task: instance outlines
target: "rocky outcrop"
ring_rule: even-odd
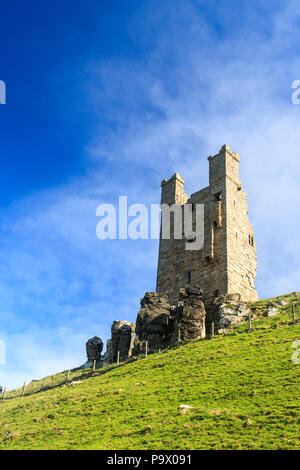
[[[288,303],[286,300],[281,299],[277,301],[277,305],[281,306],[279,307],[283,307],[289,304]]]
[[[147,340],[148,353],[155,352],[165,347],[170,315],[170,307],[167,296],[158,294],[153,292],[146,292],[145,296],[141,300],[141,308],[138,314],[136,322],[136,337],[134,347],[134,354],[138,355],[146,352],[146,342]]]
[[[111,330],[111,353],[110,351],[111,362],[116,362],[118,357],[118,351],[120,354],[120,361],[124,361],[131,357],[134,338],[135,327],[134,323],[129,322],[125,321],[114,321]]]
[[[101,338],[95,336],[87,341],[86,346],[87,358],[88,362],[91,362],[95,360],[98,361],[101,357],[101,353],[103,349],[103,343],[101,339]]]
[[[102,356],[102,360],[103,366],[106,366],[112,363],[113,361],[113,356],[112,341],[110,338],[106,343],[106,351],[104,355]]]
[[[157,352],[158,350],[177,343],[179,338],[183,341],[191,339],[201,338],[205,337],[205,321],[206,313],[201,289],[197,286],[190,286],[180,290],[179,303],[175,306],[170,306],[166,296],[151,292],[147,292],[141,302],[141,308],[138,314],[136,325],[136,335],[134,353],[139,354],[145,353],[147,341],[148,353]]]
[[[277,315],[279,314],[279,310],[271,305],[270,306],[269,305],[264,313],[264,316],[268,317],[272,317]]]
[[[180,339],[184,341],[187,340],[200,338],[204,338],[206,334],[205,322],[206,314],[203,298],[203,291],[197,286],[189,286],[180,290],[179,295],[180,300],[175,311],[176,322],[175,331],[180,331]]]
[[[248,307],[245,303],[240,301],[240,294],[228,294],[215,299],[214,308],[215,312],[214,319],[216,323],[216,328],[221,330],[229,328],[230,326],[234,326],[247,319],[250,313],[250,309]]]

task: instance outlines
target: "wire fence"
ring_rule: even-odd
[[[78,368],[47,376],[39,380],[33,380],[29,383],[24,382],[20,388],[9,391],[5,386],[0,395],[0,400],[6,400],[19,397],[20,398],[36,394],[55,388],[70,386],[74,386],[84,380],[93,376],[101,375],[128,363],[141,359],[146,358],[150,355],[155,354],[161,354],[167,352],[171,349],[179,347],[189,342],[183,339],[180,329],[177,337],[172,341],[167,343],[167,347],[158,348],[154,350],[149,348],[149,342],[145,340],[145,348],[144,352],[136,356],[129,357],[125,360],[120,355],[120,351],[117,351],[116,362],[105,365],[101,364],[97,366],[97,361],[94,359],[92,367],[84,369],[84,366]],[[229,334],[233,335],[238,333],[255,331],[261,329],[259,319],[253,327],[251,314],[248,314],[248,320],[242,323],[229,331]],[[296,317],[295,302],[293,302],[290,315],[286,319],[276,323],[276,325],[294,325],[300,321]],[[211,322],[210,327],[210,332],[205,339],[212,339],[218,335],[215,326],[215,322]],[[271,324],[268,326],[264,325],[263,329],[275,327]],[[296,305],[300,307],[300,302]]]

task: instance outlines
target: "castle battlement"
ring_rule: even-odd
[[[218,154],[208,157],[209,165],[209,185],[188,197],[184,190],[184,180],[177,172],[169,180],[163,180],[161,185],[162,189],[161,203],[182,205],[187,204],[204,204],[204,247],[199,250],[186,250],[184,239],[180,240],[172,238],[168,240],[164,239],[160,240],[156,293],[167,295],[171,303],[175,304],[178,300],[178,293],[181,288],[188,287],[191,283],[199,285],[203,291],[206,303],[212,303],[216,297],[228,294],[239,294],[241,299],[247,301],[254,301],[258,298],[254,284],[257,264],[255,240],[253,230],[248,218],[247,196],[242,188],[239,176],[239,169],[240,155],[231,151],[228,145],[223,145]]]

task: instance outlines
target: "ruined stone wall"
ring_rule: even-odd
[[[199,250],[186,250],[186,239],[176,240],[172,235],[170,240],[160,240],[157,280],[157,292],[168,296],[171,304],[177,304],[179,289],[193,283],[199,285],[203,291],[206,305],[211,305],[216,297],[231,293],[239,293],[242,300],[257,300],[257,295],[254,285],[256,270],[256,251],[253,231],[247,215],[248,211],[245,192],[241,189],[238,165],[240,158],[238,154],[231,152],[228,146],[224,145],[218,154],[209,158],[209,186],[193,194],[188,198],[184,191],[184,181],[178,173],[168,180],[162,180],[162,203],[170,204],[177,204],[183,207],[185,203],[204,205],[204,247]],[[171,222],[171,236],[173,225]]]

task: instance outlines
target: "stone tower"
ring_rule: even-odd
[[[171,239],[160,239],[156,292],[160,294],[167,294],[172,305],[178,301],[179,290],[191,284],[198,284],[203,291],[205,301],[210,305],[215,298],[227,294],[239,294],[241,300],[250,301],[255,301],[258,297],[254,284],[257,264],[256,257],[256,248],[252,227],[248,219],[248,208],[246,200],[247,196],[243,190],[239,178],[239,154],[233,152],[225,144],[217,155],[208,157],[209,165],[209,185],[188,197],[184,191],[184,181],[178,173],[174,174],[169,180],[163,180],[161,184],[162,188],[161,202],[170,205],[176,204],[183,207],[187,202],[193,206],[199,204],[204,204],[204,245],[200,250],[186,250],[186,239],[175,239],[171,232]]]

